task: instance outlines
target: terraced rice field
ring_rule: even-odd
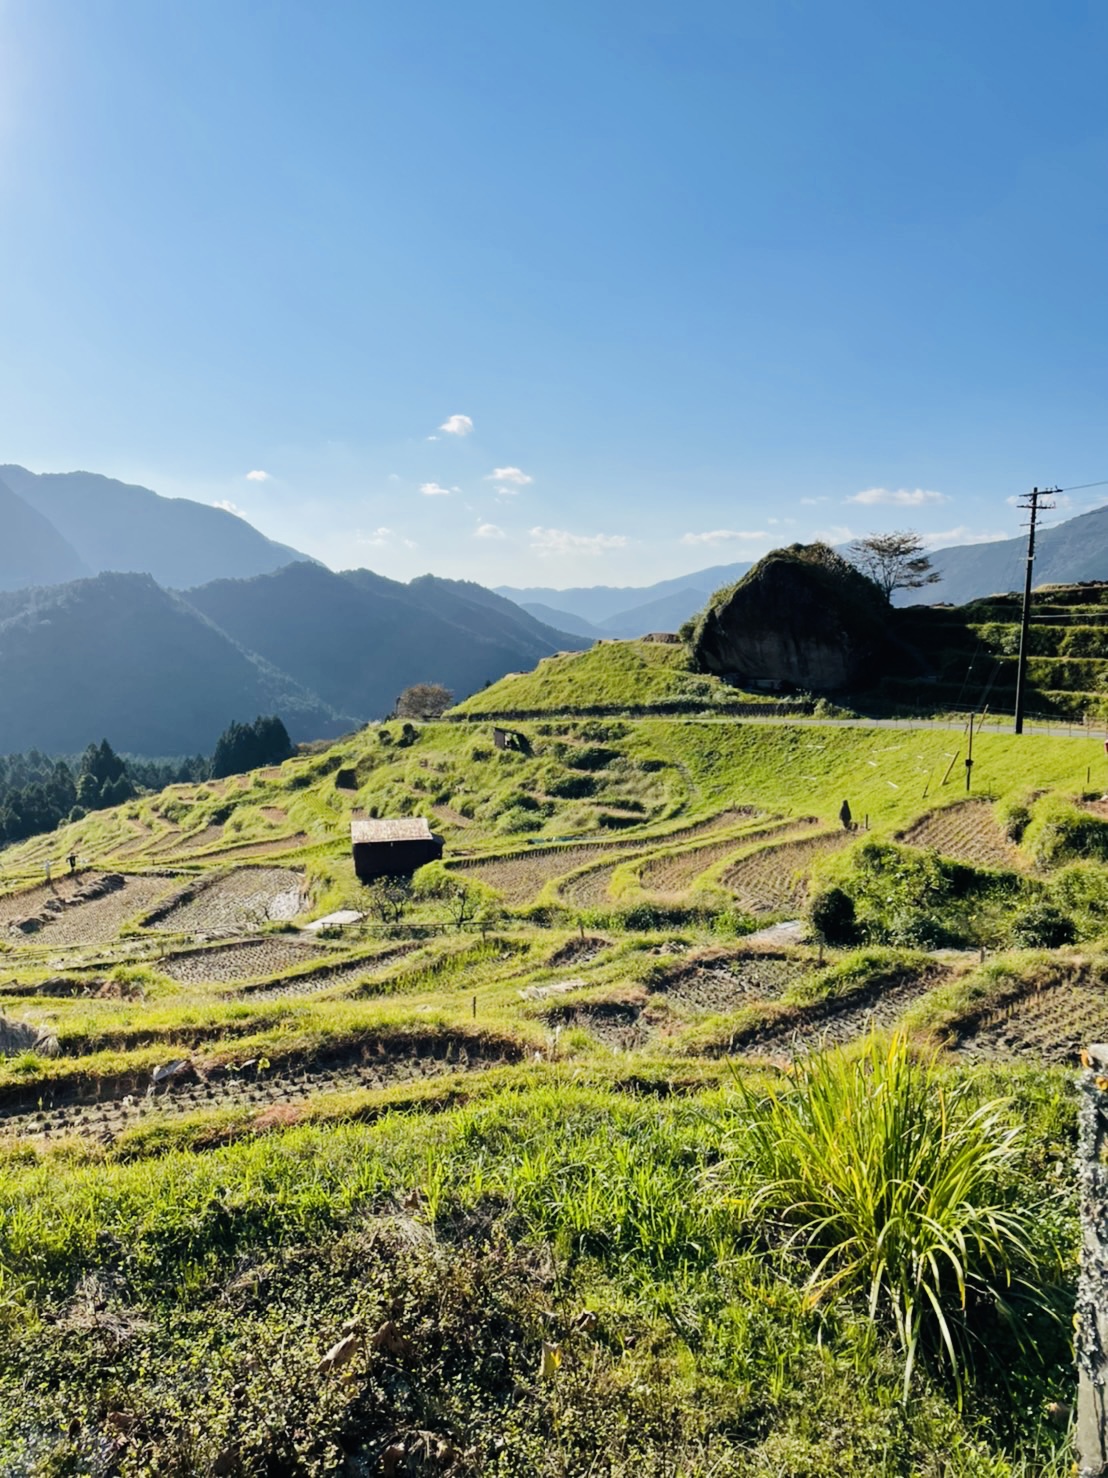
[[[558,1029],[583,1028],[605,1046],[618,1051],[635,1051],[645,1046],[651,1035],[651,1029],[641,1006],[633,1003],[603,1002],[584,1006],[555,1008],[546,1013],[545,1019],[553,1031],[555,1056]]]
[[[920,974],[892,985],[870,987],[844,997],[827,999],[804,1008],[798,1008],[767,1024],[746,1032],[732,1041],[731,1050],[745,1056],[764,1057],[781,1061],[790,1061],[818,1049],[843,1045],[863,1035],[872,1028],[884,1031],[895,1026],[909,1005],[938,985],[938,977]]]
[[[811,968],[807,963],[781,955],[750,953],[737,956],[693,957],[675,966],[667,976],[652,981],[650,988],[674,1003],[693,1011],[710,1013],[731,1011],[756,1000],[776,1000]]]
[[[991,803],[984,801],[967,801],[935,811],[924,817],[902,834],[900,839],[909,845],[936,850],[946,856],[983,867],[1017,869],[1025,864],[1018,849],[1005,835],[995,818]]]
[[[241,993],[252,1002],[304,997],[345,986],[363,985],[386,970],[400,958],[419,949],[419,943],[407,943],[375,954],[329,967],[324,966],[301,975],[258,987],[248,987]]]
[[[81,1086],[43,1096],[41,1105],[11,1092],[0,1103],[0,1136],[50,1137],[77,1133],[108,1142],[136,1123],[158,1117],[166,1118],[201,1110],[267,1110],[328,1094],[387,1087],[453,1072],[474,1070],[512,1061],[515,1050],[503,1044],[490,1044],[477,1039],[426,1039],[420,1042],[364,1041],[335,1046],[317,1060],[265,1066],[262,1062],[244,1063],[237,1070],[184,1059],[181,1074],[159,1087],[149,1079],[101,1081],[98,1095]]]
[[[756,814],[752,808],[733,808],[656,838],[614,838],[574,845],[454,862],[450,870],[466,872],[501,892],[506,902],[516,906],[532,901],[547,883],[610,854],[620,854],[616,865],[630,852],[646,852],[671,843],[683,841],[735,824]],[[599,903],[606,895],[607,881],[588,882],[582,879],[566,886],[565,896],[579,903]]]
[[[565,902],[575,907],[582,908],[600,905],[608,901],[610,887],[615,871],[627,859],[621,858],[615,861],[590,868],[577,876],[563,880],[558,889],[559,897]]]
[[[319,947],[280,937],[238,942],[213,949],[190,951],[172,956],[158,963],[159,972],[182,984],[205,984],[258,979],[266,975],[278,975],[291,968],[325,958],[327,951]]]
[[[99,946],[114,942],[124,924],[134,921],[179,887],[179,880],[163,876],[130,876],[122,888],[97,899],[69,907],[51,918],[31,939],[32,945],[52,949],[80,946]]]
[[[1076,1066],[1082,1049],[1092,1042],[1108,1040],[1108,990],[1074,982],[1032,993],[975,1023],[954,1045],[957,1052],[973,1060],[1031,1058],[1046,1065]]]
[[[795,836],[809,830],[819,824],[813,818],[785,826],[761,828],[741,836],[709,843],[683,852],[649,859],[640,870],[640,880],[644,889],[657,893],[678,896],[688,890],[703,872],[744,847],[778,835]]]
[[[741,907],[756,916],[777,913],[797,913],[803,908],[808,892],[807,871],[818,856],[846,845],[853,838],[849,832],[838,831],[764,847],[739,860],[723,874],[721,881],[735,896]]]
[[[261,922],[289,920],[299,911],[303,879],[301,874],[285,869],[247,867],[238,869],[223,877],[202,885],[193,897],[180,903],[156,920],[153,927],[167,932],[227,934],[247,933]]]

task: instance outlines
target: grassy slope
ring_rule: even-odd
[[[140,984],[146,1000],[7,997],[3,1009],[52,1024],[62,1055],[7,1059],[0,1082],[34,1094],[67,1082],[144,1073],[177,1053],[268,1068],[382,1040],[509,1043],[521,1065],[328,1094],[276,1112],[240,1104],[136,1123],[108,1146],[65,1140],[0,1156],[0,1348],[0,1447],[13,1471],[79,1472],[108,1441],[120,1472],[334,1472],[338,1440],[428,1426],[475,1448],[469,1471],[582,1474],[599,1451],[609,1473],[1000,1474],[1035,1471],[1044,1401],[1068,1398],[1067,1352],[1048,1349],[1038,1374],[1020,1364],[1013,1395],[986,1369],[963,1414],[941,1382],[925,1376],[907,1413],[898,1406],[900,1368],[891,1337],[848,1298],[814,1308],[802,1289],[805,1269],[746,1235],[717,1166],[741,1129],[727,1065],[713,1056],[737,1029],[918,966],[911,957],[875,952],[808,972],[775,1003],[708,1015],[653,986],[720,940],[694,920],[659,933],[619,936],[589,964],[557,963],[577,932],[516,920],[489,937],[431,939],[366,975],[365,984],[276,1001],[240,995],[238,983],[186,986],[169,979],[134,928],[114,945],[61,952],[75,976]],[[643,846],[611,857],[682,856],[701,839],[665,842],[671,831],[736,805],[834,824],[842,798],[888,837],[934,805],[961,799],[960,768],[941,786],[958,734],[684,719],[602,724],[557,719],[526,724],[532,755],[495,752],[484,726],[435,723],[403,750],[367,731],[275,770],[149,797],[2,854],[5,883],[34,880],[73,845],[96,865],[209,873],[242,863],[307,867],[317,910],[360,899],[348,860],[347,823],[354,808],[431,814],[453,857],[489,855],[569,834]],[[975,794],[1022,797],[1030,788],[1075,795],[1104,756],[1092,741],[986,735],[976,745]],[[1064,1177],[1072,1128],[1064,1078],[1016,1068],[1004,1074],[1014,1120],[1033,1124],[1022,1187],[1028,1196]],[[916,1010],[919,1030],[940,1040],[963,1010],[1003,1002],[1044,970],[1040,956],[960,975]],[[397,1307],[419,1358],[362,1362],[352,1382],[324,1379],[315,1366],[351,1316],[375,1325]],[[642,1008],[652,1036],[636,1054],[617,1051],[578,1022],[553,1039],[550,1006]],[[0,989],[17,990],[57,972],[56,951],[31,939],[0,960]],[[555,1380],[540,1377],[542,1341],[554,1337],[565,1359]],[[351,935],[328,946],[337,965],[370,945]],[[542,1000],[520,995],[569,978],[575,991]],[[1069,1204],[1052,1208],[1044,1224],[1072,1230]],[[356,769],[357,791],[335,789],[338,766]],[[597,1313],[596,1332],[572,1328],[583,1307]],[[603,818],[620,812],[636,825],[612,830]],[[414,1393],[407,1405],[394,1399],[401,1375]],[[297,964],[267,983],[293,980],[310,968]],[[584,778],[589,795],[556,794]]]
[[[687,645],[631,641],[603,642],[582,653],[562,654],[541,661],[532,673],[511,674],[466,700],[453,711],[456,715],[566,713],[597,708],[639,710],[662,705],[687,705],[691,708],[726,708],[737,703],[760,701],[756,695],[742,693],[714,678],[689,672]]]

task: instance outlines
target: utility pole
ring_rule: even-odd
[[[1033,488],[1017,506],[1029,512],[1027,557],[1021,623],[1015,704],[1014,733],[1021,734],[1023,729],[1026,677],[1026,668],[1031,602],[1032,578],[1037,518],[1040,511],[1055,508],[1055,503],[1041,501],[1060,490]]]

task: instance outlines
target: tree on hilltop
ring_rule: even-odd
[[[939,582],[941,574],[933,569],[921,536],[912,531],[894,531],[889,533],[872,534],[849,545],[853,561],[882,591],[889,602],[897,589],[917,589]]]
[[[258,716],[252,724],[232,722],[218,740],[213,755],[211,769],[213,779],[248,771],[255,768],[282,763],[296,752],[283,723],[278,716]]]

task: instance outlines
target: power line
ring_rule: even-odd
[[[1108,486],[1108,479],[1098,481],[1080,485],[1076,485],[1066,488],[1062,488],[1052,491],[1065,492],[1077,491],[1095,487]]]

